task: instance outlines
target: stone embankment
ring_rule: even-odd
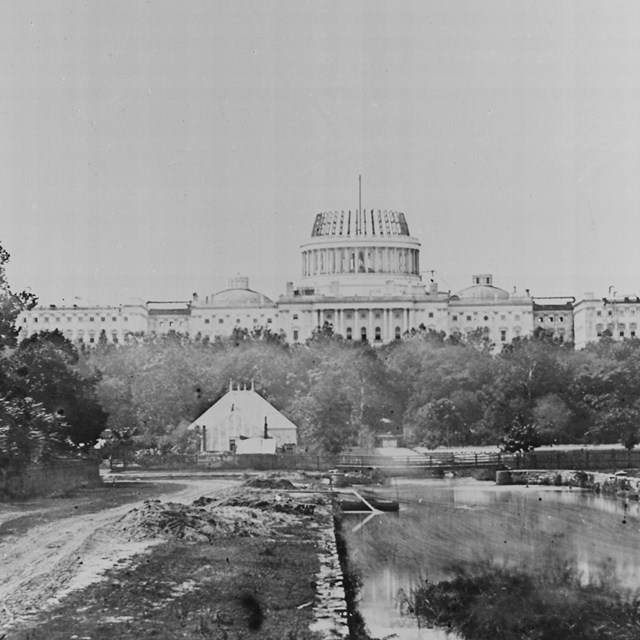
[[[589,472],[578,470],[506,470],[496,472],[496,485],[543,485],[572,487],[589,489],[595,492],[610,495],[616,495],[636,499],[640,496],[640,478],[619,474],[596,472]]]
[[[310,628],[327,640],[346,640],[349,636],[347,617],[347,608],[344,585],[344,579],[337,548],[334,521],[329,509],[321,508],[316,511],[319,522],[319,551],[320,569],[316,578],[317,590],[317,600],[314,610],[315,621]]]

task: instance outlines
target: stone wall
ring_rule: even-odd
[[[316,515],[320,518],[319,531],[319,551],[320,569],[316,579],[318,596],[314,609],[315,622],[309,627],[324,640],[346,640],[349,636],[349,632],[347,620],[347,605],[344,584],[344,578],[338,553],[334,523],[330,510],[325,507],[316,507]]]
[[[32,466],[20,472],[13,472],[5,470],[0,470],[0,501],[15,500],[58,494],[84,486],[97,486],[101,484],[99,472],[99,460],[80,460],[58,461],[50,465]]]
[[[496,484],[503,485],[515,484],[522,485],[541,485],[564,486],[583,488],[610,495],[620,494],[637,499],[640,494],[640,478],[597,472],[588,472],[577,470],[520,470],[498,471],[496,475]]]

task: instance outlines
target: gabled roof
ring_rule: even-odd
[[[275,435],[275,432],[291,431],[296,432],[298,427],[293,423],[253,389],[232,389],[230,384],[230,390],[193,422],[192,426],[204,426],[208,429],[220,428],[228,425],[232,421],[240,436],[253,437],[261,435],[266,418],[269,433]]]

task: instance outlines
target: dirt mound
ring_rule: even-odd
[[[283,513],[270,513],[242,506],[211,506],[205,507],[153,500],[145,502],[142,507],[133,509],[114,525],[115,529],[129,539],[136,540],[159,538],[182,540],[188,542],[206,542],[216,538],[231,537],[257,537],[274,535],[274,527],[291,524],[293,516]]]
[[[269,477],[265,478],[257,477],[248,480],[244,483],[247,487],[264,489],[283,490],[295,490],[296,486],[290,481],[286,479]]]
[[[271,512],[304,515],[313,515],[316,504],[324,504],[324,499],[320,496],[309,495],[304,503],[286,494],[271,490],[257,489],[245,486],[228,493],[217,501],[217,505],[232,507],[247,507],[265,512]],[[200,500],[208,500],[204,498]]]

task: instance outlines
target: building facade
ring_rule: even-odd
[[[316,215],[310,237],[301,247],[301,273],[298,283],[287,282],[285,293],[275,301],[249,287],[248,277],[230,279],[228,288],[202,298],[195,294],[187,301],[138,301],[116,306],[40,306],[21,314],[18,322],[25,337],[43,330],[58,329],[72,341],[94,344],[101,338],[114,343],[122,342],[128,334],[166,334],[173,331],[196,338],[213,340],[229,336],[235,328],[251,330],[261,328],[284,334],[290,343],[302,342],[327,323],[346,340],[365,340],[374,345],[389,343],[414,330],[431,330],[449,335],[478,332],[498,346],[518,337],[531,335],[538,326],[551,333],[559,341],[573,343],[580,348],[604,335],[619,339],[635,337],[640,299],[633,297],[595,299],[590,293],[578,302],[575,298],[533,298],[527,289],[523,295],[494,286],[492,274],[473,275],[471,285],[456,293],[441,291],[433,278],[423,281],[420,265],[420,241],[411,235],[404,213],[378,210],[324,212]]]

